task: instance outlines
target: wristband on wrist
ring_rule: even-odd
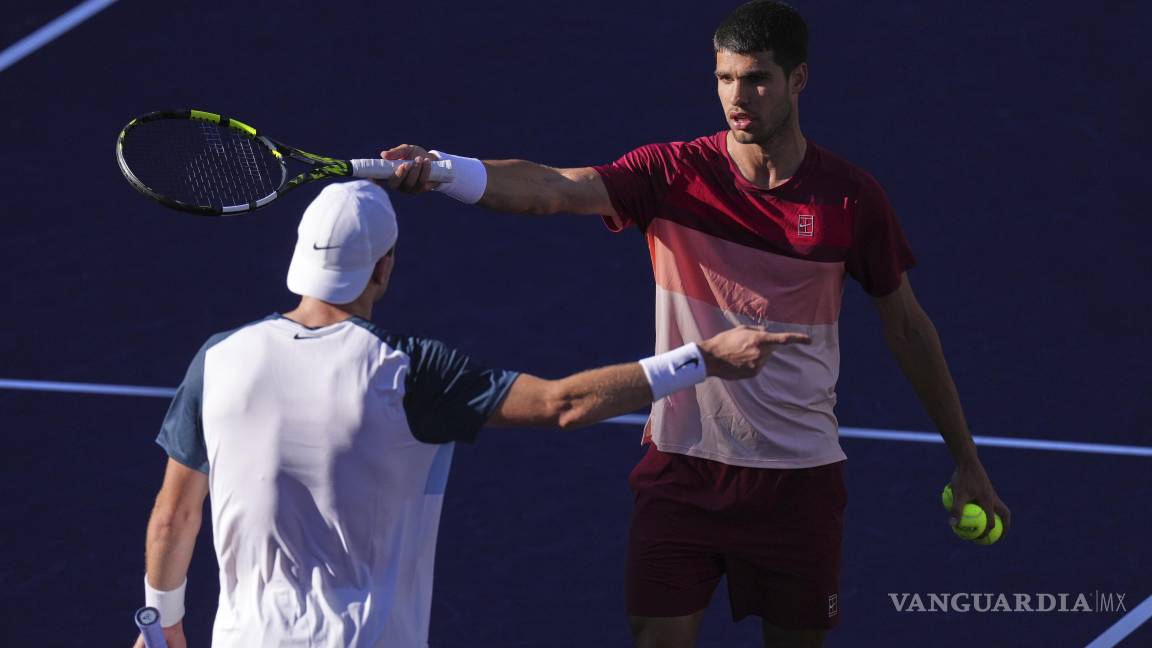
[[[161,627],[170,627],[181,621],[185,613],[184,601],[187,577],[178,588],[168,591],[161,591],[154,588],[149,584],[147,576],[145,576],[145,605],[157,609],[160,613],[160,621]]]
[[[703,357],[696,343],[689,343],[676,349],[641,360],[640,362],[653,393],[653,401],[658,400],[676,391],[698,384],[707,378],[707,371]]]
[[[441,183],[435,190],[467,204],[475,204],[483,197],[487,183],[487,169],[479,159],[454,155],[433,149],[430,153],[437,155],[439,159],[451,161],[454,175],[454,179],[449,182]]]

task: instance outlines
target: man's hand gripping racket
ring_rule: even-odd
[[[403,144],[380,153],[382,158],[397,165],[396,173],[386,182],[388,187],[404,193],[421,193],[435,189],[444,180],[436,178],[435,165],[440,163],[436,155],[419,146],[407,144]]]
[[[196,110],[151,112],[133,120],[122,130],[117,141],[116,154],[121,171],[134,188],[168,207],[200,215],[217,216],[249,212],[264,206],[296,187],[311,181],[343,177],[387,179],[392,177],[397,167],[409,163],[402,160],[370,159],[345,160],[312,154],[268,138],[249,125],[219,114]],[[420,168],[430,182],[450,182],[454,177],[451,161],[436,161]],[[308,166],[300,173],[289,178],[287,162],[291,160]]]
[[[167,628],[161,628],[160,612],[155,607],[141,607],[135,614],[134,618],[137,626],[140,630],[140,634],[133,648],[183,648],[187,646],[182,627],[182,621]]]

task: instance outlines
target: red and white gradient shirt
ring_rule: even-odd
[[[902,273],[916,263],[884,191],[870,174],[809,141],[804,159],[791,179],[773,190],[760,189],[743,177],[726,151],[727,130],[691,141],[646,145],[628,153],[615,162],[595,168],[603,179],[618,217],[604,219],[614,232],[635,224],[648,238],[656,287],[656,353],[660,353],[743,324],[766,326],[769,330],[809,333],[813,344],[785,346],[777,350],[761,374],[754,379],[727,382],[711,378],[692,389],[679,391],[655,403],[643,437],[663,450],[741,466],[802,469],[843,460],[834,408],[839,367],[838,322],[846,273],[856,279],[869,294],[882,297],[899,287]]]

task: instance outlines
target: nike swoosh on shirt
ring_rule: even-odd
[[[294,335],[294,339],[300,340],[305,339],[317,339],[323,336],[303,336],[298,333]]]
[[[335,249],[343,246],[339,245],[325,246],[320,246],[314,242],[313,247],[314,250],[324,250]]]

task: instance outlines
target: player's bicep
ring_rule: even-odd
[[[919,337],[921,330],[933,325],[919,303],[911,287],[906,273],[902,273],[899,278],[900,284],[895,290],[885,296],[873,298],[880,317],[885,337],[892,343],[898,343]]]
[[[563,199],[566,207],[562,211],[577,214],[583,214],[616,217],[616,211],[612,203],[606,186],[599,173],[591,167],[581,167],[577,168],[557,169],[566,181],[563,186]]]
[[[521,427],[544,426],[552,427],[556,425],[557,417],[554,395],[555,391],[555,382],[527,374],[520,374],[499,406],[494,410],[485,423],[486,427]]]
[[[882,320],[886,323],[890,321],[894,322],[907,316],[909,308],[917,303],[908,281],[906,273],[901,273],[899,280],[899,286],[893,291],[881,297],[874,297],[873,300]]]

